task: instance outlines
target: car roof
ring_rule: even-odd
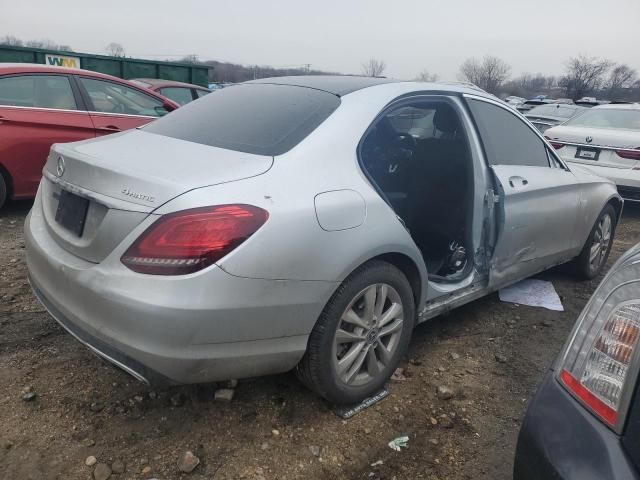
[[[273,77],[243,82],[247,84],[264,84],[287,85],[310,88],[327,92],[340,97],[344,96],[357,91],[371,87],[394,84],[402,84],[414,90],[441,90],[480,95],[495,98],[471,83],[459,82],[415,82],[379,77],[370,77],[350,75],[305,75],[301,76]]]
[[[0,74],[23,73],[44,73],[51,72],[67,74],[86,75],[108,79],[121,81],[126,83],[128,81],[118,77],[89,70],[54,66],[44,64],[22,63],[0,63]]]
[[[171,80],[164,79],[144,78],[133,78],[132,80],[143,82],[155,87],[170,86],[176,86],[190,88],[195,88],[203,90],[209,90],[208,88],[203,86],[182,82]]]

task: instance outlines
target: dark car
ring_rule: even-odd
[[[573,117],[586,109],[580,106],[568,104],[555,103],[553,104],[549,104],[537,106],[526,112],[525,115],[538,130],[543,133],[548,129],[552,127],[560,124]]]
[[[513,480],[615,480],[640,478],[640,396],[638,390],[638,373],[640,369],[640,348],[637,343],[640,336],[640,243],[619,259],[605,277],[580,315],[565,346],[531,402],[523,423],[517,445]]]
[[[160,79],[138,78],[130,81],[138,85],[149,89],[160,94],[165,97],[168,98],[182,106],[192,101],[211,93],[211,90],[205,87],[176,81]]]
[[[22,199],[34,197],[52,144],[70,142],[92,138],[141,126],[177,108],[177,104],[156,93],[140,87],[122,79],[91,71],[35,64],[19,64],[1,63],[0,68],[0,208],[7,198]]]

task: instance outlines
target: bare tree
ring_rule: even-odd
[[[567,96],[576,100],[586,95],[595,91],[602,85],[604,76],[613,64],[608,60],[595,57],[588,57],[584,55],[580,55],[570,59],[566,65],[566,72],[560,81],[560,86],[564,89]]]
[[[119,43],[115,42],[110,42],[105,48],[105,49],[110,56],[117,57],[124,57],[125,55],[125,50],[123,46]]]
[[[511,68],[508,64],[501,59],[493,56],[488,55],[483,58],[481,62],[474,58],[467,59],[460,67],[459,78],[474,84],[486,91],[493,94],[497,94],[501,86],[509,76]]]
[[[636,70],[625,64],[618,64],[611,72],[608,79],[605,83],[605,87],[607,90],[609,100],[619,100],[623,89],[631,88],[636,83],[637,75]]]
[[[0,39],[0,44],[12,46],[23,46],[24,42],[16,37],[7,35]]]
[[[191,55],[184,56],[181,60],[181,62],[186,63],[196,64],[199,63],[199,58],[197,54],[189,54]]]
[[[386,68],[386,64],[384,61],[372,58],[367,62],[362,65],[362,71],[363,75],[373,77],[377,77],[382,76]]]
[[[438,81],[439,77],[439,75],[435,73],[431,73],[427,70],[423,70],[423,71],[419,73],[415,80],[417,81],[424,82],[434,82]]]

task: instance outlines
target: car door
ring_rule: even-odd
[[[126,130],[143,125],[169,112],[162,100],[135,88],[118,82],[85,76],[77,76],[78,83],[83,93],[88,106],[90,117],[96,130],[97,136]]]
[[[490,284],[496,286],[526,277],[569,258],[576,247],[575,232],[580,203],[580,186],[575,177],[556,157],[536,130],[527,122],[506,107],[485,98],[468,96],[467,102],[475,121],[487,161],[494,176],[496,190],[487,196],[488,201],[492,201],[496,228],[491,262]]]
[[[94,137],[93,125],[83,105],[79,92],[75,91],[68,75],[44,74],[9,74],[0,78],[0,163],[10,176],[14,198],[26,198],[34,196],[41,177],[42,170],[52,144],[76,141]]]

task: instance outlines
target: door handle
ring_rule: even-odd
[[[512,188],[517,188],[525,186],[528,184],[528,180],[520,176],[511,176],[509,179],[509,183]]]
[[[108,125],[100,128],[102,129],[100,130],[104,130],[112,132],[120,132],[121,130],[118,126],[112,125]]]

